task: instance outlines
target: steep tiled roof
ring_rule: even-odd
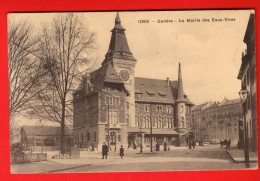
[[[125,29],[121,26],[121,21],[119,15],[118,11],[115,20],[115,25],[112,31],[112,33],[109,48],[107,53],[105,59],[102,64],[106,63],[107,62],[113,58],[126,59],[136,61],[131,52],[129,48],[125,33]]]
[[[169,82],[169,86],[167,86],[167,81],[165,80],[154,79],[144,78],[135,77],[135,92],[138,93],[142,93],[142,95],[140,98],[136,99],[136,102],[149,102],[168,103],[174,103],[177,96],[177,81],[171,81]],[[154,94],[154,97],[151,97],[147,94]]]
[[[123,83],[119,77],[115,70],[112,66],[111,63],[107,62],[109,63],[105,64],[101,67],[95,71],[90,74],[91,83],[92,83],[94,87],[97,91],[101,90],[104,83],[105,82],[114,83],[118,83],[123,84]]]
[[[61,134],[61,129],[60,127],[44,126],[23,126],[22,128],[26,133],[28,135],[36,135],[41,136],[45,135],[52,136],[60,136]],[[65,135],[71,135],[71,130],[70,130],[66,128],[65,129]]]
[[[177,98],[176,102],[186,102],[186,99],[185,94],[183,88],[182,78],[181,69],[181,64],[179,63],[178,78],[178,85],[177,87],[178,91]]]

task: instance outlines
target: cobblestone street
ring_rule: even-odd
[[[48,161],[11,165],[11,173],[56,173],[60,172],[64,173],[75,172],[113,172],[154,171],[170,171],[193,170],[225,170],[244,169],[245,165],[242,163],[234,163],[226,152],[225,148],[222,148],[218,145],[206,145],[202,147],[197,146],[195,150],[190,150],[186,147],[174,147],[168,152],[163,151],[150,153],[148,148],[144,149],[143,153],[139,155],[139,150],[125,149],[125,157],[121,159],[118,152],[110,151],[108,158],[103,160],[100,152],[93,152],[81,151],[81,159],[51,159],[51,153],[48,157]],[[252,163],[250,168],[257,168],[257,163]]]

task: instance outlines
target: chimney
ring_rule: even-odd
[[[168,78],[167,76],[166,81],[167,86],[169,86],[169,76]]]

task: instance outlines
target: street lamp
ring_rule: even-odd
[[[144,152],[142,151],[143,147],[142,142],[142,125],[140,125],[140,135],[141,137],[140,142],[141,140],[140,147],[140,153]]]
[[[246,103],[249,92],[248,90],[242,89],[239,91],[239,95],[242,103],[243,109],[244,125],[244,146],[245,162],[245,167],[248,168],[250,167],[249,158],[249,148],[248,131],[248,127],[245,114],[245,103]]]

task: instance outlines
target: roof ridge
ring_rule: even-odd
[[[136,80],[136,78],[139,79],[144,79],[155,80],[166,81],[166,79],[161,79],[153,78],[139,77],[134,77]],[[177,82],[177,80],[168,80],[171,82]]]

